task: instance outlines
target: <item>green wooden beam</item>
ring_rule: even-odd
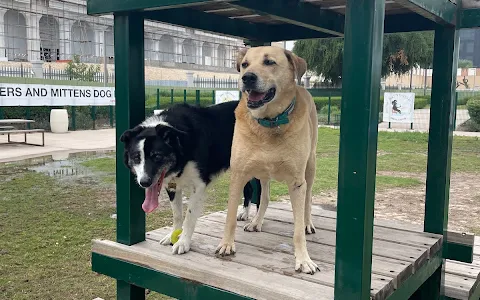
[[[436,22],[439,23],[454,25],[456,24],[457,5],[453,3],[448,0],[396,0],[395,2],[411,10],[416,13]]]
[[[246,8],[251,10],[260,15],[267,15],[276,20],[301,27],[308,28],[313,30],[323,32],[335,36],[343,36],[345,19],[343,15],[334,11],[322,9],[321,7],[307,2],[284,0],[270,1],[248,0],[240,0],[232,3],[232,6]]]
[[[87,0],[87,14],[91,15],[104,14],[123,12],[132,11],[140,11],[158,9],[166,9],[178,7],[182,7],[193,6],[210,2],[215,2],[211,0],[160,0],[162,1],[154,0],[121,0],[123,1],[115,0]]]
[[[465,9],[461,11],[460,15],[460,19],[458,23],[459,28],[471,28],[480,27],[480,8],[476,8],[478,9]]]
[[[434,30],[437,27],[435,22],[420,15],[413,13],[409,13],[407,14],[389,15],[385,16],[384,32],[387,33],[405,32],[428,31]]]
[[[474,262],[473,261],[473,246],[469,245],[453,243],[454,242],[448,242],[444,244],[444,258],[461,262],[470,263]]]
[[[206,13],[200,11],[187,8],[179,8],[175,9],[146,12],[143,13],[144,18],[146,19],[168,23],[228,35],[245,38],[254,41],[270,42],[297,39],[314,38],[319,38],[332,37],[332,35],[310,29],[288,24],[284,25],[271,25],[251,23],[242,20],[232,19],[223,16]]]
[[[433,286],[428,282],[430,278],[438,281],[438,275],[441,271],[443,262],[441,250],[432,257],[417,271],[398,286],[394,293],[387,298],[387,300],[402,300],[409,299],[415,292],[420,291],[431,297],[417,298],[418,299],[437,299],[433,297],[433,293],[429,294],[427,292],[429,287]],[[422,287],[427,281],[427,286],[422,289]],[[435,288],[439,290],[440,286]],[[435,276],[434,278],[431,276]]]
[[[347,0],[343,68],[340,139],[338,187],[338,200],[336,234],[335,289],[335,299],[370,299],[373,227],[378,126],[381,71],[384,26],[385,0]]]
[[[135,295],[131,287],[139,287],[144,288],[178,299],[211,299],[234,300],[244,300],[250,298],[196,282],[158,271],[147,267],[116,259],[96,253],[92,253],[92,271],[103,274],[116,279],[120,282],[128,283],[129,287],[119,285],[118,292],[122,292],[122,294],[117,295],[117,299],[121,299],[136,300],[141,298],[126,298],[121,295]],[[136,296],[141,296],[141,294],[136,294]]]
[[[114,20],[115,55],[116,121],[116,164],[117,210],[117,239],[119,243],[130,245],[145,240],[145,214],[141,207],[144,196],[144,190],[137,185],[132,174],[123,162],[124,145],[119,141],[122,134],[125,130],[132,128],[142,122],[145,117],[144,107],[145,103],[144,58],[144,22],[142,16],[138,14],[130,15],[115,15]]]
[[[459,50],[459,34],[455,27],[437,25],[435,32],[431,104],[428,148],[427,173],[424,230],[427,232],[444,235],[444,245],[447,241],[447,235],[450,181],[452,148],[455,112],[455,96],[458,58]]]

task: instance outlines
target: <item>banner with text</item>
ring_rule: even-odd
[[[115,106],[115,92],[113,87],[72,86],[52,85],[30,84],[12,84],[0,83],[0,106]]]

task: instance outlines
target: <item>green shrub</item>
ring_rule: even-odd
[[[331,106],[330,111],[330,115],[332,116],[338,114],[340,114],[340,109],[336,106]],[[319,114],[324,115],[328,115],[328,104],[327,106],[323,106],[320,110]]]
[[[424,98],[417,97],[415,100],[414,107],[414,109],[421,109],[425,108],[428,104],[428,100]]]
[[[458,130],[472,132],[480,132],[480,123],[477,123],[471,119],[467,120],[467,121],[460,125]]]
[[[475,123],[480,124],[480,99],[472,99],[467,102],[467,107],[471,120],[473,120]]]
[[[319,111],[324,107],[328,107],[328,103],[329,103],[328,97],[313,97],[317,112],[318,111]],[[341,97],[335,96],[337,97],[331,97],[331,102],[330,102],[332,107],[337,107],[339,110],[341,106]]]

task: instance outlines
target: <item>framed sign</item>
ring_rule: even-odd
[[[383,121],[391,123],[413,123],[414,117],[414,109],[415,93],[384,93],[384,100]]]
[[[236,101],[240,100],[240,92],[237,90],[216,90],[215,93],[215,104],[217,104],[229,101]]]

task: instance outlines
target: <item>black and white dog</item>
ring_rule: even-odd
[[[124,157],[124,163],[135,175],[139,185],[146,189],[146,195],[142,207],[147,214],[158,208],[158,196],[163,185],[167,189],[173,213],[173,230],[183,229],[180,239],[173,246],[172,253],[181,254],[189,251],[192,237],[198,217],[202,216],[206,189],[209,183],[218,175],[229,168],[235,120],[234,111],[238,104],[237,100],[207,107],[199,107],[183,104],[174,106],[154,116],[148,118],[134,128],[124,132],[120,139],[125,144]],[[259,204],[260,192],[260,188],[258,180],[254,179],[244,188],[244,210],[239,216],[240,220],[248,218],[248,208],[254,196]],[[185,218],[183,222],[182,195],[182,190],[193,186],[193,193],[189,200]],[[171,232],[160,241],[162,245],[171,245]],[[174,183],[174,187],[167,187],[167,183]]]

